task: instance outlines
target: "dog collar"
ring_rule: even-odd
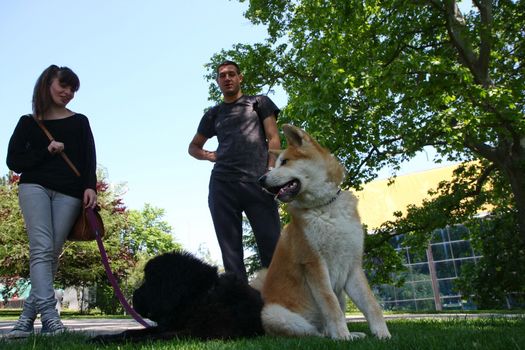
[[[325,203],[318,206],[319,207],[325,206],[330,204],[334,202],[337,199],[341,192],[341,188],[339,188],[337,192],[330,200]]]

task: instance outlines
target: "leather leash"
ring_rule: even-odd
[[[117,297],[121,304],[124,308],[135,320],[146,328],[150,328],[152,326],[146,322],[129,304],[125,298],[118,284],[118,283],[111,270],[103,243],[99,233],[97,222],[92,208],[87,208],[87,215],[89,223],[92,228],[96,234],[96,239],[101,256],[102,260],[108,279],[112,286]]]

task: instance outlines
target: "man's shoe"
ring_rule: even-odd
[[[21,316],[15,324],[12,330],[7,333],[6,338],[25,338],[29,336],[34,333],[34,319],[29,318],[22,316]]]
[[[59,318],[51,318],[46,320],[42,320],[42,325],[41,334],[44,335],[54,335],[62,333],[66,331],[67,330]]]

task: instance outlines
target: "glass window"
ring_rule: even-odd
[[[393,286],[385,284],[383,284],[378,287],[377,293],[377,297],[381,300],[386,301],[391,301],[396,299],[395,295],[395,291]]]
[[[482,256],[482,252],[476,248],[476,246],[471,243],[471,246],[473,250],[473,254],[476,256]]]
[[[383,310],[396,310],[396,303],[394,302],[381,302],[380,305],[381,306]]]
[[[403,286],[399,287],[397,287],[395,291],[397,299],[399,300],[403,300],[412,299],[414,298],[413,283],[414,282],[406,282]]]
[[[456,296],[457,294],[454,290],[454,284],[452,279],[445,279],[441,280],[438,280],[439,290],[440,297],[441,296]]]
[[[400,271],[396,277],[397,277],[396,280],[398,282],[402,280],[406,282],[407,281],[412,281],[413,279],[412,273],[410,271],[410,266],[412,265],[409,265],[406,271]]]
[[[411,265],[412,271],[412,276],[413,274],[412,280],[414,281],[429,280],[430,278],[430,274],[429,270],[428,263],[418,263],[420,264],[415,264]]]
[[[448,298],[444,297],[446,298],[441,298],[443,309],[450,310],[455,310],[462,309],[462,303],[460,297],[454,297]]]
[[[413,263],[411,264],[417,263],[426,262],[427,260],[426,250],[415,252],[409,249],[409,255],[410,263]]]
[[[402,244],[404,240],[404,235],[396,235],[390,239],[390,242],[395,249],[397,249],[401,248]]]
[[[475,258],[466,258],[468,259],[455,260],[456,270],[459,273],[457,274],[461,274],[462,267],[465,265],[471,265],[475,264],[476,260]]]
[[[401,257],[404,265],[409,263],[408,250],[407,248],[401,248],[396,250]]]
[[[437,262],[433,265],[435,265],[436,273],[438,279],[440,278],[457,277],[453,261],[443,261],[441,262]]]
[[[470,242],[466,241],[457,241],[459,242],[455,242],[451,243],[454,255],[455,258],[470,257],[474,254],[473,253],[471,247]]]
[[[431,243],[439,243],[448,240],[446,237],[446,231],[445,231],[442,229],[437,229],[433,231],[431,239]]]
[[[473,302],[472,300],[462,300],[462,309],[465,310],[476,310],[477,308],[477,307]]]
[[[426,299],[424,300],[417,300],[416,303],[417,310],[435,310],[435,304],[433,299]]]
[[[434,294],[432,289],[432,285],[430,280],[427,281],[413,282],[414,289],[414,292],[415,298],[419,299],[422,298],[433,298]]]
[[[451,259],[452,257],[449,243],[445,243],[441,244],[435,244],[431,246],[431,248],[433,256],[434,261],[437,261]]]
[[[404,235],[397,235],[390,240],[395,249],[402,259],[406,270],[395,275],[394,279],[398,281],[405,280],[403,287],[395,287],[391,285],[381,285],[373,290],[386,310],[405,310],[409,311],[418,310],[435,310],[434,296],[427,256],[427,250],[423,249],[417,251],[402,245],[406,243]],[[454,225],[441,229],[433,230],[431,237],[431,251],[438,280],[439,295],[444,310],[452,310],[469,308],[468,302],[461,300],[459,292],[454,289],[454,283],[463,265],[475,263],[480,254],[474,252],[473,246],[468,239],[468,229],[462,225]]]
[[[413,300],[409,300],[411,301],[407,301],[397,302],[396,305],[395,309],[398,310],[403,310],[412,311],[417,310],[415,301]]]
[[[462,240],[468,238],[468,229],[463,225],[455,225],[453,226],[448,226],[447,228],[449,236],[451,241]]]

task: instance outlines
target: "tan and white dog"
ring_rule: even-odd
[[[283,230],[271,263],[264,278],[261,292],[265,304],[262,311],[263,326],[267,334],[291,336],[326,336],[336,339],[350,339],[364,337],[364,333],[350,333],[345,320],[345,292],[366,317],[372,333],[379,338],[391,338],[380,308],[371,291],[362,267],[362,259],[364,240],[363,230],[357,210],[357,200],[352,193],[340,190],[340,185],[344,178],[344,169],[334,156],[302,130],[291,125],[284,125],[283,130],[288,143],[287,149],[280,151],[275,168],[260,179],[261,185],[282,201],[287,203],[291,221]]]

